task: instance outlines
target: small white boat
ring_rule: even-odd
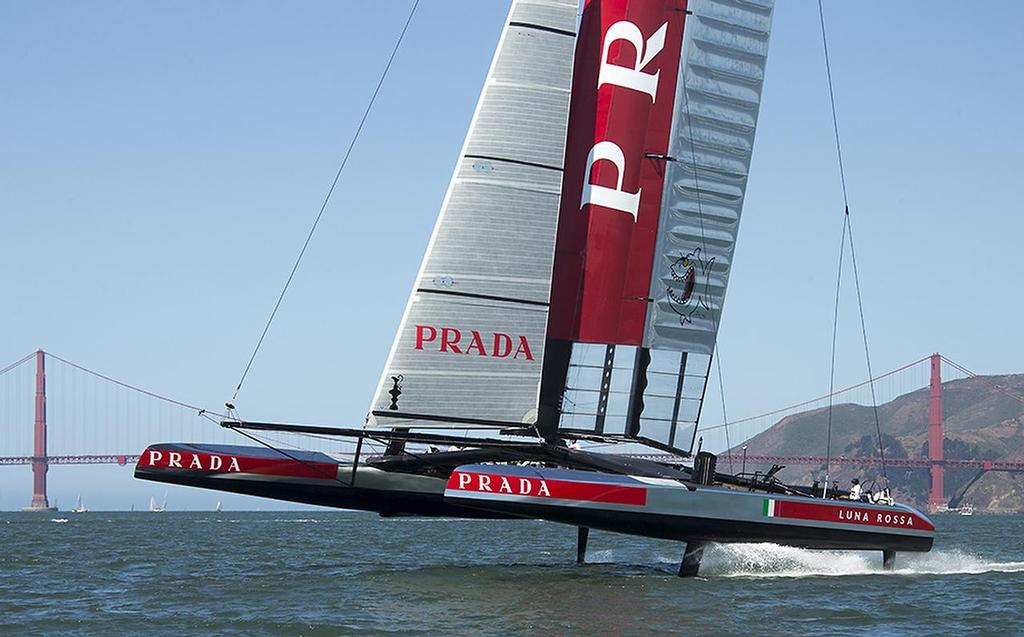
[[[167,494],[165,491],[165,496],[162,504],[158,506],[154,497],[151,495],[149,512],[166,512]]]
[[[83,513],[88,512],[88,508],[83,505],[80,493],[77,498],[76,506],[72,510],[73,513]]]
[[[218,500],[216,504],[215,511],[215,512],[219,512],[218,513],[222,511],[222,505],[221,501]]]
[[[972,516],[974,512],[973,507],[969,505],[964,505],[959,510],[959,514],[962,516]]]

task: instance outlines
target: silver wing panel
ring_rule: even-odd
[[[773,5],[771,0],[691,0],[685,30],[680,79],[669,155],[675,160],[668,163],[665,190],[650,295],[653,300],[647,316],[644,345],[652,349],[682,351],[710,356],[714,349],[744,198],[766,64]]]
[[[518,0],[513,3],[454,174],[374,400],[366,427],[467,428],[528,424],[535,421],[543,352],[568,110],[577,8],[575,0]]]

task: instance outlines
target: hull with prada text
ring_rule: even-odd
[[[890,506],[843,500],[829,500],[726,487],[696,485],[672,479],[559,469],[497,465],[473,465],[457,468],[448,480],[444,498],[450,503],[479,508],[497,513],[544,519],[579,526],[670,540],[693,542],[767,542],[813,549],[928,551],[932,547],[935,527],[927,517],[909,506],[898,504]]]
[[[135,477],[140,479],[257,496],[292,502],[375,512],[385,516],[432,516],[486,518],[500,518],[509,516],[444,501],[445,478],[379,470],[364,463],[355,472],[350,464],[319,452],[289,451],[287,456],[270,449],[243,446],[181,443],[163,443],[149,446],[140,456],[135,469]]]

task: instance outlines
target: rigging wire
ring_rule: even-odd
[[[832,74],[822,0],[818,0],[818,10],[834,134],[844,205],[842,237],[836,288],[830,370],[830,393],[832,392],[835,373],[836,342],[837,338],[841,280],[846,241],[849,241],[865,357],[869,379],[873,377],[858,269],[856,260],[850,213],[848,191],[842,152]],[[880,462],[883,477],[888,485],[887,474],[877,401],[874,383],[869,381]],[[833,402],[830,394],[829,402],[826,459],[826,477],[824,489],[826,494],[830,477],[830,464]]]
[[[333,475],[309,461],[306,461],[291,454],[281,448],[275,446],[241,429],[235,429],[236,432],[249,439],[271,450],[280,454],[286,458],[305,467],[313,472],[318,474],[324,479],[337,482],[347,487],[354,487],[354,479],[350,482],[346,482],[340,479],[335,471]]]
[[[357,141],[400,47],[418,6],[420,0],[414,0],[412,7],[367,105],[332,182],[281,291],[237,385],[232,396],[232,402],[236,399],[282,303],[288,289],[315,233]]]
[[[831,109],[832,118],[840,176],[844,203],[847,215],[849,205],[847,188],[843,158],[841,148],[840,138],[831,70],[829,51],[828,49],[822,0],[818,0],[818,6],[821,31],[827,78]]]
[[[867,371],[869,378],[873,376],[863,305],[853,238],[852,226],[847,211],[846,215],[852,267],[856,291]],[[880,463],[883,478],[888,486],[888,481],[884,449],[884,443],[881,432],[879,412],[874,383],[869,383],[872,401],[873,415],[875,423]]]
[[[827,421],[826,464],[826,471],[823,497],[827,497],[827,493],[830,480],[831,443],[833,407],[835,372],[836,347],[838,328],[838,319],[840,303],[840,295],[842,276],[842,270],[846,240],[846,233],[848,216],[844,215],[844,220],[836,283],[831,346],[830,379],[828,400]]]
[[[707,258],[708,250],[705,231],[698,168],[689,102],[685,78],[684,77],[682,94],[684,107],[686,114],[686,122],[694,180],[694,190],[701,236],[701,241],[704,257]],[[719,328],[719,317],[709,304],[708,310],[713,322],[715,340],[712,355],[716,362],[725,431],[726,443],[730,450],[728,422],[726,416],[724,389],[724,381],[722,377],[721,362],[718,353],[717,341]],[[703,408],[703,392],[695,423],[693,438],[691,442],[691,451],[699,429],[699,423],[700,413]],[[706,389],[712,361],[709,360],[707,374],[704,385]],[[732,461],[730,453],[730,472],[732,472]],[[707,277],[711,276],[709,270]]]
[[[721,403],[724,431],[726,442],[726,446],[728,453],[728,461],[730,473],[734,473],[732,454],[733,447],[730,440],[729,423],[726,411],[726,403],[724,391],[724,384],[721,367],[721,357],[719,349],[716,342],[714,349]]]

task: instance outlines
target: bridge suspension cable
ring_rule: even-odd
[[[902,372],[929,360],[927,356],[887,372],[852,385],[838,389],[813,399],[803,401],[756,415],[730,421],[728,426],[734,426],[785,413],[820,402],[862,387]],[[716,430],[727,426],[725,423],[706,427],[702,427],[702,431]]]
[[[0,375],[6,374],[8,372],[12,371],[33,358],[35,356],[35,352],[32,352],[15,362],[7,366],[0,370]]]
[[[73,368],[119,386],[180,407],[194,410],[201,415],[204,414],[209,414],[220,417],[226,418],[226,415],[191,404],[176,400],[144,389],[113,378],[82,366],[49,352],[45,352],[46,356],[50,357]]]
[[[1008,389],[1002,386],[997,384],[987,377],[978,374],[968,369],[944,356],[941,356],[941,360],[970,377],[982,379],[990,384],[993,389],[1024,405],[1024,397],[1014,393]]]

